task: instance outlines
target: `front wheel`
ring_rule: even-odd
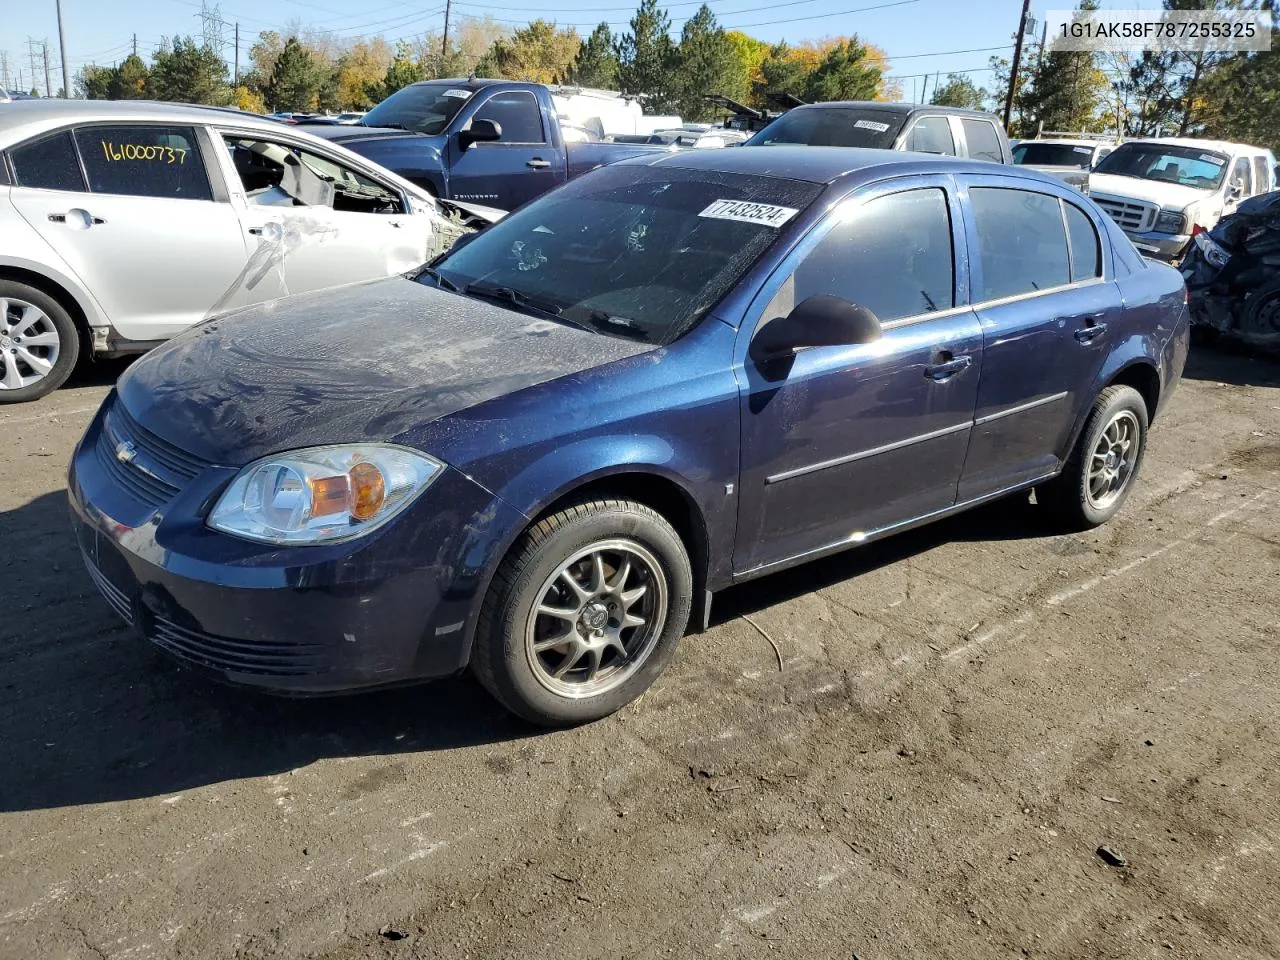
[[[668,664],[686,627],[692,603],[692,573],[686,549],[678,534],[661,515],[641,504],[623,500],[602,499],[582,502],[544,518],[527,531],[502,563],[482,607],[472,665],[477,678],[507,709],[532,722],[548,726],[565,726],[594,720],[611,714],[643,693]]]
[[[1071,529],[1084,530],[1101,525],[1112,518],[1126,499],[1140,468],[1145,449],[1148,427],[1148,415],[1144,398],[1133,387],[1116,385],[1104,389],[1095,400],[1087,422],[1072,453],[1058,477],[1036,489],[1037,501],[1050,509]]]

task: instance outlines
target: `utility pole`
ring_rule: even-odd
[[[135,32],[132,36],[132,52],[133,56],[137,57],[137,37]]]
[[[1009,128],[1017,83],[1018,74],[1030,4],[1030,0],[1023,0],[1020,20],[1015,43],[1015,50],[1010,72],[1009,86],[1006,97],[1003,116],[1003,122],[1007,132]]]
[[[52,93],[49,66],[48,52],[47,43],[43,46],[43,60],[45,81],[46,95],[51,97]]]
[[[35,88],[37,75],[38,73],[36,63],[36,52],[37,42],[28,37],[29,59],[31,68],[32,88]]]
[[[239,24],[237,20],[235,24],[235,45],[234,68],[234,87],[239,88]]]
[[[447,56],[449,25],[451,9],[451,0],[446,0],[442,44],[441,52],[442,60]],[[443,61],[442,63],[442,73],[443,71]]]
[[[56,5],[60,51],[63,79],[63,99],[70,98],[71,94],[70,73],[66,50],[65,33],[62,14],[61,0],[56,0]]]
[[[8,55],[7,51],[0,51],[0,88],[7,90],[9,89]]]

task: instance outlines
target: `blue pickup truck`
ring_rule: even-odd
[[[574,177],[607,163],[668,148],[644,145],[565,141],[549,89],[541,84],[480,78],[425,81],[404,87],[375,107],[357,125],[308,126],[308,132],[337,142],[443,198],[511,210]]]

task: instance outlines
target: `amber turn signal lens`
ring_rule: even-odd
[[[353,465],[347,475],[350,485],[350,513],[352,518],[359,521],[365,521],[373,518],[381,509],[385,501],[385,481],[381,470],[371,462],[363,461]]]
[[[349,481],[346,475],[318,478],[308,478],[306,482],[310,488],[312,504],[311,516],[316,517],[327,516],[341,513],[347,510],[349,495]]]

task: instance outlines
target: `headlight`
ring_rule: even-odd
[[[423,454],[396,446],[360,444],[306,448],[263,459],[244,467],[219,499],[206,523],[213,529],[250,540],[282,544],[311,544],[337,541],[360,536],[385,524],[403,509],[441,473],[443,464]]]
[[[1153,229],[1157,232],[1173,234],[1181,234],[1186,232],[1186,217],[1182,209],[1173,209],[1161,208],[1154,225]]]
[[[1223,268],[1230,259],[1231,254],[1206,232],[1201,232],[1196,234],[1194,239],[1204,258],[1210,265],[1219,268]]]

